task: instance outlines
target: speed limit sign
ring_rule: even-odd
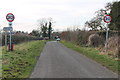
[[[110,15],[106,15],[105,17],[104,15],[104,22],[109,23],[112,21],[112,17]]]
[[[8,13],[6,16],[7,21],[12,22],[14,19],[15,18],[13,14],[12,13]]]

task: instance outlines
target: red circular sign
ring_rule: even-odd
[[[112,21],[112,17],[110,15],[106,15],[105,17],[104,15],[104,22],[109,23]]]
[[[14,19],[15,18],[13,14],[12,13],[8,13],[6,16],[7,21],[12,22]]]

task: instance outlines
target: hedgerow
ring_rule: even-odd
[[[16,44],[29,41],[36,40],[42,40],[42,38],[34,36],[26,35],[22,35],[14,34],[16,35],[12,35],[12,41],[15,45]],[[5,35],[3,33],[2,38],[2,45],[5,45]],[[8,35],[7,35],[7,40],[8,44],[10,40],[10,36]]]

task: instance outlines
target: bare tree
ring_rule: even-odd
[[[43,18],[38,20],[38,24],[40,32],[41,33],[43,37],[49,37],[50,40],[51,36],[52,30],[52,25],[54,22],[52,18],[51,17],[49,18]]]
[[[38,24],[39,28],[38,27],[39,30],[42,35],[42,37],[47,37],[47,28],[48,30],[47,26],[47,22],[46,18],[43,18],[38,20]]]

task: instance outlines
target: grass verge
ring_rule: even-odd
[[[111,58],[106,55],[102,55],[98,54],[100,53],[100,51],[95,49],[95,48],[84,47],[78,46],[72,43],[65,41],[61,41],[61,43],[65,45],[65,46],[74,50],[81,53],[82,54],[92,59],[106,67],[117,73],[120,73],[120,67],[119,66],[120,62],[115,60]]]
[[[28,78],[30,75],[37,61],[38,57],[39,57],[42,50],[45,44],[45,41],[33,41],[29,42],[26,42],[21,44],[15,45],[15,50],[11,52],[5,51],[4,47],[3,49],[3,53],[2,51],[3,55],[3,59],[2,62],[3,66],[3,70],[2,74],[3,72],[2,77],[5,78]]]

